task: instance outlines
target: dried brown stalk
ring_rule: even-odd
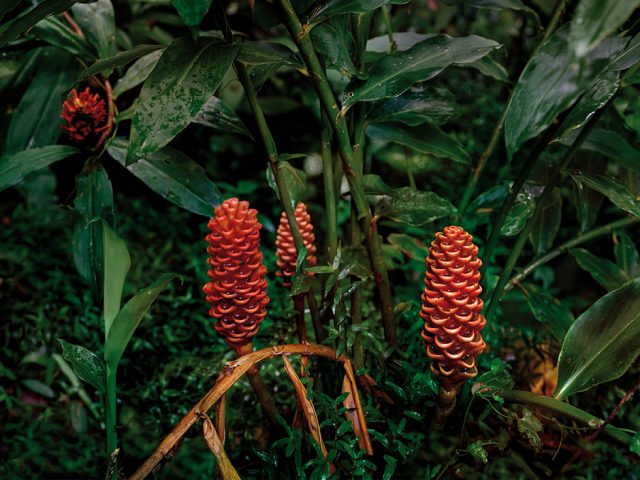
[[[206,413],[200,413],[203,420],[203,435],[207,445],[216,458],[218,469],[223,480],[240,480],[240,477],[227,456],[221,441],[211,420]]]

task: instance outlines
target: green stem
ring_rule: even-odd
[[[396,322],[393,312],[393,303],[387,269],[384,259],[381,240],[377,234],[376,228],[371,228],[372,217],[362,183],[361,178],[354,169],[355,157],[351,145],[346,123],[342,115],[310,38],[308,28],[303,28],[290,0],[280,0],[284,13],[284,21],[303,58],[308,69],[322,108],[330,120],[336,136],[344,170],[356,208],[360,225],[365,237],[374,274],[379,298],[385,337],[390,346],[397,346]]]
[[[505,287],[504,291],[507,292],[529,275],[538,267],[552,260],[568,250],[578,245],[586,242],[590,240],[609,233],[617,229],[623,228],[640,222],[640,218],[636,217],[626,217],[589,231],[575,237],[570,240],[563,243],[548,252],[544,255],[533,261],[523,268],[521,272],[511,278]]]
[[[567,417],[586,425],[596,428],[603,423],[603,420],[567,403],[555,399],[551,397],[543,396],[525,391],[510,390],[496,392],[501,398],[542,408]],[[604,430],[610,437],[619,441],[627,445],[631,443],[632,437],[626,433],[607,424]]]
[[[393,34],[393,30],[389,13],[386,7],[384,4],[381,8],[383,18],[387,32],[388,37],[389,41],[389,52],[393,52],[397,49],[397,45],[394,38]]]
[[[417,187],[414,175],[412,170],[412,166],[410,152],[408,148],[404,146],[405,160],[406,162],[407,176],[409,183],[410,188],[413,190],[417,190]]]
[[[117,368],[113,370],[108,366],[106,368],[107,379],[106,394],[106,424],[107,458],[110,459],[112,454],[116,449],[118,444],[116,424],[117,426],[117,412],[116,408],[117,382],[116,378]],[[117,467],[116,469],[115,468],[113,478],[117,478]]]
[[[527,222],[518,237],[515,244],[512,248],[502,271],[497,285],[493,292],[485,316],[489,319],[502,295],[507,282],[528,239],[531,229],[534,224],[536,219],[541,213],[546,200],[560,180],[562,173],[569,165],[596,124],[612,101],[611,98],[608,103],[598,110],[595,113],[585,125],[560,164],[555,168],[546,184],[542,193],[536,201],[536,207],[533,215]]]
[[[325,201],[326,225],[326,243],[327,261],[332,262],[336,255],[337,251],[338,238],[337,233],[337,216],[336,195],[334,187],[334,176],[332,146],[332,129],[326,116],[322,114],[321,146],[323,170],[323,181]]]

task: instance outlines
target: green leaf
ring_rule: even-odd
[[[248,137],[253,138],[245,125],[232,108],[217,97],[212,97],[202,108],[192,122],[210,127],[217,131],[240,134]]]
[[[428,254],[428,248],[421,242],[417,239],[406,234],[392,233],[387,238],[388,242],[393,245],[410,258],[424,261]]]
[[[165,145],[191,122],[205,104],[214,94],[232,64],[238,50],[238,46],[221,44],[216,38],[201,37],[195,43],[189,38],[184,37],[176,40],[166,49],[154,69],[145,82],[137,102],[136,112],[133,119],[128,156],[132,162],[154,152]]]
[[[476,36],[461,37],[457,38],[442,34],[433,36],[421,41],[407,50],[399,51],[383,56],[369,71],[367,80],[346,93],[342,108],[343,112],[358,101],[370,101],[397,96],[411,87],[414,83],[431,79],[437,75],[450,65],[470,63],[477,60],[500,46],[496,41]]]
[[[522,407],[522,417],[517,416],[517,426],[519,431],[529,442],[532,447],[537,450],[542,446],[542,441],[539,434],[543,430],[543,426],[540,421],[530,409],[526,407]]]
[[[409,187],[404,187],[395,190],[391,195],[386,195],[381,198],[375,206],[375,212],[377,216],[386,217],[398,222],[419,227],[427,224],[437,219],[455,214],[456,210],[454,206],[447,200],[432,192],[415,191]]]
[[[629,450],[639,456],[640,456],[640,432],[636,432],[636,434],[634,435],[629,447]]]
[[[302,170],[296,168],[288,162],[281,159],[278,164],[279,172],[285,185],[288,187],[291,198],[292,207],[295,209],[299,201],[303,200],[306,191],[307,181],[306,173]],[[267,179],[270,186],[275,192],[279,199],[280,197],[279,190],[275,180],[271,166],[267,167]]]
[[[619,70],[625,70],[631,67],[640,61],[640,34],[638,34],[631,39],[626,48],[613,59],[609,67],[612,70],[618,71]]]
[[[547,198],[544,204],[539,207],[540,211],[536,217],[532,220],[533,222],[529,236],[529,238],[533,246],[535,255],[540,256],[550,250],[560,227],[562,211],[562,196],[559,189],[555,188]]]
[[[217,187],[209,178],[203,168],[184,154],[170,147],[165,147],[147,156],[132,163],[127,162],[124,139],[118,138],[112,142],[108,149],[110,155],[153,190],[164,198],[189,211],[207,217],[211,217],[214,207],[220,204],[222,200],[221,194]]]
[[[623,232],[618,232],[616,235],[616,242],[614,246],[614,253],[617,263],[627,274],[631,278],[633,278],[640,275],[640,256],[636,246],[630,236]]]
[[[570,48],[578,58],[583,57],[591,51],[604,39],[619,28],[640,4],[640,0],[581,0],[577,6],[571,22],[570,41]]]
[[[172,0],[171,3],[178,12],[185,24],[190,27],[195,27],[199,25],[211,6],[212,0]]]
[[[624,41],[620,39],[610,39],[603,42],[580,62],[573,57],[569,49],[567,27],[561,27],[544,43],[536,54],[525,67],[515,87],[507,109],[507,115],[505,121],[505,135],[508,157],[512,158],[524,142],[536,136],[547,128],[559,114],[573,105],[576,101],[591,85],[600,72],[608,65],[610,58],[622,49]]]
[[[311,37],[314,46],[318,53],[323,56],[327,65],[331,65],[344,74],[348,74],[354,76],[359,76],[359,72],[352,59],[354,58],[356,46],[353,36],[349,27],[349,15],[338,15],[318,25],[311,30]]]
[[[101,299],[103,295],[104,265],[103,230],[102,222],[95,220],[102,219],[113,228],[115,223],[115,218],[112,186],[103,167],[98,163],[92,169],[90,173],[86,174],[81,173],[76,180],[77,194],[74,203],[74,209],[80,217],[74,229],[72,240],[74,262],[79,273],[89,284],[95,295]]]
[[[368,123],[393,122],[401,122],[411,126],[416,126],[426,123],[433,125],[439,125],[446,122],[458,112],[453,95],[447,90],[430,87],[420,87],[411,89],[397,97],[375,102],[367,116]]]
[[[580,222],[581,227],[580,231],[583,232],[590,228],[594,224],[603,201],[604,201],[604,196],[598,192],[590,188],[587,188],[581,183],[572,177],[575,188],[573,192],[572,200],[576,209],[578,218]]]
[[[88,60],[92,60],[96,58],[96,54],[86,39],[76,34],[66,22],[59,18],[51,16],[45,19],[36,24],[31,31],[36,36],[47,43],[76,57]]]
[[[111,327],[105,345],[105,362],[110,370],[115,371],[119,363],[123,353],[133,334],[148,310],[160,293],[167,285],[170,281],[179,276],[176,274],[163,274],[158,280],[141,291],[128,301],[118,314]]]
[[[594,279],[607,290],[611,291],[616,289],[629,280],[627,274],[616,264],[608,260],[596,256],[584,249],[576,248],[569,251],[575,258],[579,266],[591,274]]]
[[[15,153],[28,148],[43,147],[56,143],[60,133],[62,104],[66,93],[73,85],[77,71],[77,63],[67,55],[54,49],[47,48],[46,52],[41,60],[42,64],[20,101],[16,110],[12,117],[7,133],[5,150],[7,154]]]
[[[70,8],[77,0],[45,0],[27,11],[7,24],[3,25],[3,29],[0,32],[0,49],[24,32],[31,28],[41,20],[52,14],[60,13]]]
[[[449,5],[464,5],[479,8],[500,10],[501,9],[524,10],[528,10],[528,8],[523,4],[521,0],[443,0],[443,3]]]
[[[489,387],[492,390],[500,391],[501,390],[510,390],[516,384],[510,372],[511,367],[499,357],[497,357],[491,361],[490,370],[484,373],[477,378],[477,381],[472,388],[472,394],[475,395],[484,393],[485,387]]]
[[[509,211],[501,228],[500,233],[506,236],[513,236],[518,234],[525,226],[527,222],[533,215],[535,211],[535,201],[532,195],[525,191],[521,191],[517,196],[513,205]]]
[[[125,280],[131,264],[130,257],[125,243],[111,228],[104,220],[102,222],[104,265],[103,292],[103,315],[105,327],[105,339],[108,339],[113,325],[120,311],[121,299]]]
[[[262,41],[245,41],[240,44],[236,59],[249,67],[254,67],[264,65],[269,65],[288,66],[294,68],[304,68],[304,65],[294,50],[283,44],[274,42]]]
[[[640,201],[633,196],[625,187],[608,176],[600,175],[592,175],[585,173],[573,175],[574,179],[599,192],[606,196],[613,204],[637,217],[640,217]]]
[[[402,127],[394,125],[384,124],[379,125],[371,125],[367,128],[366,133],[368,137],[375,141],[383,143],[395,143],[406,146],[419,152],[429,154],[441,158],[445,158],[459,163],[468,164],[470,159],[463,147],[453,138],[434,126],[428,128],[420,127]]]
[[[393,457],[385,454],[383,457],[385,461],[385,468],[382,476],[382,480],[391,480],[394,476],[397,464],[397,460]]]
[[[116,30],[114,8],[110,0],[97,0],[96,2],[77,4],[72,7],[73,17],[90,43],[94,46],[100,58],[105,58],[111,56],[115,50]]]
[[[640,344],[637,340],[640,335],[640,279],[635,279],[600,298],[585,312],[577,318],[567,334],[560,353],[558,363],[559,372],[558,385],[554,393],[555,398],[561,400],[572,394],[587,390],[598,384],[615,379],[623,375],[640,354]]]
[[[556,299],[533,284],[525,284],[525,298],[535,318],[550,329],[556,339],[561,343],[565,337],[567,332],[574,321],[574,317],[570,310],[564,306]]]
[[[362,182],[364,190],[367,195],[390,195],[394,193],[394,189],[388,186],[382,179],[379,175],[371,174],[364,174],[362,177]]]
[[[637,160],[640,156],[640,149],[636,145],[632,145],[625,137],[614,131],[603,129],[594,129],[589,135],[581,147],[581,149],[595,152],[615,160],[640,176],[640,164]],[[563,139],[564,144],[573,143],[574,135],[570,135],[567,139]]]
[[[162,53],[162,51],[156,52],[165,48],[160,45],[147,45],[141,44],[129,50],[118,53],[110,57],[98,60],[80,73],[79,78],[80,81],[100,73],[109,75],[114,68],[123,66],[140,57],[146,56],[155,53],[155,62],[150,62],[153,66]],[[136,83],[129,89],[145,80],[143,79],[139,80],[135,78]],[[121,90],[117,93],[120,93],[125,90]],[[131,82],[131,78],[126,81]],[[146,75],[150,74],[147,71]]]
[[[64,359],[70,362],[76,375],[82,380],[88,383],[101,392],[106,392],[106,374],[103,360],[98,357],[95,353],[81,346],[75,345],[59,338],[58,341],[62,348]]]
[[[409,3],[410,0],[324,0],[314,5],[306,14],[307,22],[312,23],[318,23],[332,16],[347,13],[366,13],[374,10],[384,5],[403,4]]]
[[[79,151],[75,148],[70,146],[58,145],[51,145],[40,148],[36,148],[30,149],[13,154],[0,157],[0,191],[18,183],[28,174],[72,155]]]
[[[158,49],[141,57],[132,64],[127,70],[125,75],[118,79],[113,89],[113,96],[116,98],[123,93],[139,85],[144,82],[155,67],[164,50]]]
[[[488,453],[484,447],[483,441],[479,440],[475,442],[468,445],[467,451],[478,461],[480,461],[486,465],[488,462]]]
[[[509,83],[509,76],[508,72],[504,66],[489,55],[488,55],[468,64],[468,66],[477,70],[482,74],[502,82]]]

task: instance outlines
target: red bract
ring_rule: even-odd
[[[223,336],[229,345],[236,349],[250,343],[257,332],[262,321],[266,315],[266,309],[269,299],[266,294],[266,268],[262,263],[262,254],[260,250],[260,230],[262,226],[257,220],[257,210],[249,208],[249,202],[232,198],[226,200],[215,209],[215,216],[208,222],[209,233],[206,238],[209,244],[207,251],[210,255],[207,262],[210,267],[208,274],[211,281],[204,286],[207,301],[212,305],[209,314],[217,320],[214,326],[215,330]]]
[[[287,217],[284,211],[277,231],[276,246],[277,265],[279,268],[275,275],[282,277],[284,286],[291,287],[291,279],[295,273],[297,256],[292,234]],[[310,216],[304,203],[300,202],[297,206],[295,211],[295,215],[298,226],[303,239],[303,244],[307,249],[306,266],[311,267],[317,265],[315,238]]]
[[[448,390],[454,390],[467,379],[476,376],[475,356],[484,350],[485,344],[480,333],[486,322],[482,314],[483,302],[479,297],[483,289],[479,286],[481,261],[477,256],[478,248],[472,243],[473,237],[458,226],[450,226],[436,234],[436,238],[431,244],[427,261],[424,292],[422,296],[422,306],[420,314],[425,322],[422,337],[428,354],[433,360],[431,367],[433,372]]]
[[[62,126],[61,129],[66,132],[70,140],[74,142],[79,143],[89,140],[97,140],[104,131],[109,128],[107,121],[107,114],[105,106],[105,100],[101,98],[99,94],[95,93],[92,94],[89,87],[86,87],[79,95],[74,88],[71,92],[69,96],[63,105],[62,116],[67,124]]]

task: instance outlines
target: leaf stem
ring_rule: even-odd
[[[389,13],[385,5],[381,7],[382,14],[386,29],[389,41],[389,52],[393,52],[397,49],[397,45],[394,38],[393,34],[393,30]]]
[[[325,201],[326,225],[326,245],[327,261],[332,262],[336,255],[338,242],[337,227],[337,214],[336,195],[334,187],[334,176],[332,146],[332,138],[333,134],[331,129],[330,122],[323,113],[321,120],[321,147],[323,171],[323,181]]]
[[[533,261],[523,268],[521,272],[511,278],[504,288],[505,293],[509,291],[529,275],[538,267],[552,260],[569,249],[605,234],[611,233],[614,230],[626,227],[640,222],[640,218],[630,216],[625,218],[620,219],[600,227],[581,234],[561,244],[551,250],[544,255]]]
[[[332,91],[310,38],[307,26],[303,27],[292,5],[290,0],[279,0],[284,12],[284,22],[298,47],[308,69],[322,108],[330,120],[336,136],[344,170],[356,208],[360,225],[365,237],[374,274],[379,298],[385,337],[390,346],[397,346],[398,341],[397,337],[396,322],[393,312],[393,300],[386,266],[383,254],[382,243],[375,228],[372,228],[372,217],[362,183],[361,176],[354,170],[355,158],[351,144],[346,123],[340,112],[337,101]]]
[[[112,370],[107,364],[106,366],[106,374],[107,378],[106,393],[106,431],[107,453],[107,459],[110,459],[112,454],[117,448],[118,443],[117,432],[117,407],[116,403],[117,391],[117,368]],[[111,478],[118,479],[117,468],[114,468]]]

